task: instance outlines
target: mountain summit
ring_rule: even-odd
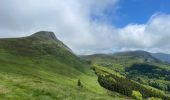
[[[41,32],[37,32],[32,35],[26,37],[18,38],[12,38],[4,39],[0,39],[0,49],[4,50],[5,51],[9,52],[13,54],[22,55],[31,55],[33,56],[38,55],[42,55],[47,54],[54,55],[65,54],[66,52],[71,53],[72,53],[71,49],[64,44],[63,42],[58,39],[57,38],[53,32],[43,31],[39,31]]]
[[[32,37],[38,37],[50,39],[54,40],[58,40],[54,33],[53,32],[45,31],[42,31],[35,33],[32,35],[30,36]]]

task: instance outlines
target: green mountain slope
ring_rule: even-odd
[[[0,100],[109,100],[113,99],[117,100],[121,99],[130,99],[125,96],[120,95],[117,93],[111,92],[101,87],[98,83],[96,76],[90,68],[90,67],[86,62],[82,60],[72,53],[72,51],[65,45],[55,37],[54,33],[42,31],[34,34],[30,36],[21,38],[16,38],[0,39],[0,96]],[[80,80],[79,86],[78,84],[78,80]],[[80,85],[81,82],[81,87]]]
[[[143,59],[148,62],[151,62],[156,61],[154,62],[159,61],[159,60],[154,57],[148,52],[140,50],[136,50],[138,51],[130,51],[115,53],[114,56],[130,57],[139,58]]]
[[[170,63],[170,54],[160,53],[152,53],[152,57],[153,56],[158,59],[159,59],[164,62]]]
[[[82,56],[82,58],[92,62],[91,63],[94,65],[101,66],[114,71],[120,74],[128,79],[134,80],[134,81],[147,86],[151,86],[155,88],[159,89],[169,94],[170,88],[170,65],[161,61],[156,58],[153,57],[149,52],[141,51],[130,51],[126,52],[122,52],[113,54],[98,54],[86,56]]]

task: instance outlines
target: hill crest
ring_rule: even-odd
[[[41,31],[37,32],[31,35],[31,37],[37,37],[46,38],[54,40],[58,40],[55,34],[53,33],[55,32],[45,31]]]
[[[49,54],[58,54],[59,52],[64,54],[64,52],[68,52],[73,53],[72,50],[61,41],[58,39],[57,38],[53,32],[45,31],[39,31],[41,32],[37,32],[29,36],[18,38],[0,38],[0,50],[7,51],[11,53],[16,54],[33,55],[42,54],[40,55]]]
[[[87,58],[92,58],[90,59],[98,58],[113,59],[117,57],[121,57],[126,58],[127,57],[131,57],[135,59],[137,58],[140,59],[140,58],[148,62],[161,62],[161,61],[153,56],[152,55],[150,52],[139,50],[135,50],[137,51],[130,51],[118,52],[111,54],[96,54],[85,56],[81,56],[86,59]]]

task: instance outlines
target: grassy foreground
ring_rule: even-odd
[[[97,77],[94,73],[86,63],[86,62],[82,61],[71,52],[62,42],[58,40],[54,37],[50,39],[51,33],[45,34],[45,32],[41,32],[37,34],[29,37],[16,39],[0,39],[0,100],[115,100],[123,100],[128,98],[117,93],[111,92],[103,88],[99,85],[97,81]],[[77,83],[80,78],[81,83],[83,87],[78,86]]]
[[[89,70],[88,69],[89,73],[83,73],[77,70],[72,67],[59,62],[51,57],[46,57],[39,59],[31,59],[24,57],[19,57],[13,56],[6,54],[2,54],[1,52],[0,61],[0,99],[3,100],[81,100],[92,100],[90,99],[97,100],[104,100],[102,99],[109,100],[115,98],[116,100],[120,97],[118,94],[109,92],[103,88],[98,84],[96,76]],[[77,86],[77,80],[80,79],[83,86],[83,88]]]

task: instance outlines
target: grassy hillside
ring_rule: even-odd
[[[152,97],[161,98],[164,100],[169,100],[170,98],[167,96],[166,96],[164,92],[157,89],[153,88],[152,87],[140,84],[137,82],[131,80],[121,75],[113,70],[111,70],[107,68],[101,66],[95,65],[94,64],[93,69],[96,73],[98,77],[98,82],[99,80],[100,85],[112,91],[115,91],[122,94],[126,95],[130,97],[133,97],[133,94],[134,91],[141,95],[139,99],[139,96],[135,96],[134,98],[138,100],[141,100],[144,98],[144,99]]]
[[[158,59],[159,59],[164,62],[170,63],[170,54],[158,53],[152,53],[152,57],[153,56]]]
[[[113,54],[98,54],[86,56],[81,57],[83,58],[98,66],[102,66],[109,69],[121,74],[122,75],[141,84],[154,87],[155,88],[159,89],[165,92],[169,95],[170,89],[170,65],[159,60],[153,57],[150,53],[143,51],[136,51],[132,52],[128,51],[130,52],[125,52]]]
[[[113,99],[117,100],[121,99],[123,100],[128,98],[117,93],[109,91],[103,88],[98,84],[96,75],[92,71],[87,63],[74,55],[70,49],[55,37],[53,33],[49,32],[40,32],[28,37],[18,38],[4,39],[0,39],[0,96],[0,100],[109,100]],[[77,85],[79,79],[81,83],[81,86]]]

